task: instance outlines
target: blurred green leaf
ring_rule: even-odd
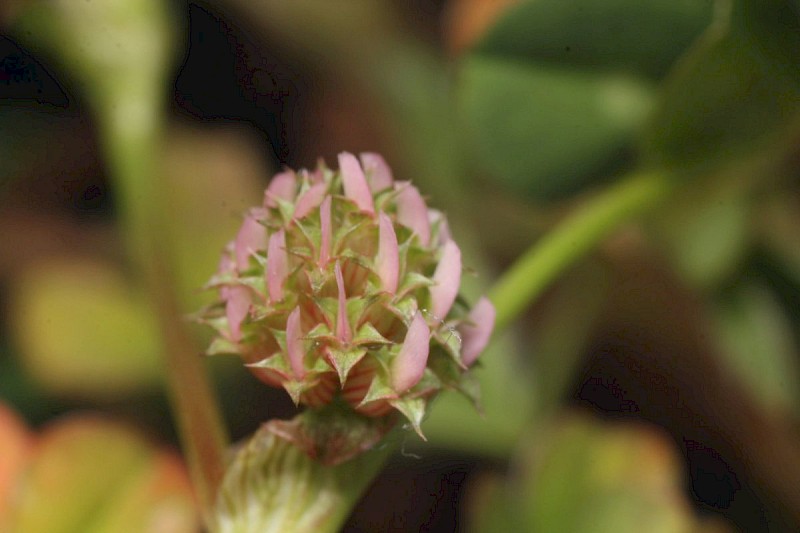
[[[536,63],[554,63],[560,66],[624,72],[645,76],[657,80],[667,73],[673,63],[706,27],[711,19],[713,0],[651,0],[647,2],[632,0],[580,0],[568,2],[557,0],[531,0],[521,2],[507,11],[487,33],[476,49],[478,53]]]
[[[197,512],[186,472],[176,455],[160,451],[135,432],[130,429],[100,418],[85,416],[63,420],[52,425],[40,436],[27,468],[19,481],[11,514],[11,532],[30,532],[67,533],[78,531],[93,533],[139,533],[143,532],[162,533],[196,532],[199,526]]]
[[[569,274],[546,295],[537,309],[537,316],[532,333],[533,342],[531,350],[539,394],[539,403],[544,415],[550,415],[558,408],[579,367],[599,316],[605,308],[606,298],[609,294],[611,273],[606,265],[598,261],[586,261],[571,270]]]
[[[16,284],[11,307],[12,331],[25,367],[48,391],[67,396],[111,399],[161,383],[162,364],[159,357],[156,325],[142,293],[135,291],[116,269],[110,266],[86,260],[63,260],[50,261],[29,269]]]
[[[792,194],[779,194],[760,205],[758,233],[759,240],[777,261],[781,269],[792,281],[796,287],[800,287],[800,239],[796,238],[800,226],[800,206]]]
[[[213,291],[200,290],[216,270],[224,245],[236,235],[244,214],[249,207],[260,204],[264,182],[269,173],[268,165],[260,155],[260,148],[249,131],[241,127],[216,127],[212,129],[192,129],[184,127],[172,129],[165,151],[163,201],[168,206],[170,223],[162,229],[164,240],[173,244],[167,251],[175,267],[175,289],[185,312],[192,312],[214,300]]]
[[[560,2],[553,0],[525,1],[507,11],[462,66],[459,95],[466,130],[479,164],[501,183],[536,198],[550,198],[572,193],[589,183],[595,176],[619,164],[620,157],[632,151],[636,135],[651,110],[656,82],[710,21],[710,2],[639,2],[632,0]]]
[[[528,467],[521,476],[499,491],[479,522],[479,531],[545,531],[554,533],[587,531],[615,533],[644,531],[669,533],[695,531],[699,526],[683,496],[682,466],[670,443],[658,433],[645,427],[609,425],[573,417],[543,432],[540,427],[531,446],[521,447]]]
[[[671,167],[701,169],[731,161],[775,144],[797,123],[800,109],[800,22],[796,6],[784,0],[739,0],[731,2],[719,2],[715,22],[667,81],[644,139],[645,152],[652,163]]]
[[[476,154],[496,178],[506,185],[535,197],[545,198],[573,192],[586,183],[592,172],[610,163],[625,149],[635,130],[642,122],[650,108],[652,89],[646,81],[622,74],[609,74],[531,66],[508,60],[479,56],[468,59],[461,74],[460,102]]]
[[[657,235],[666,246],[668,258],[686,280],[696,287],[714,287],[722,283],[739,268],[752,240],[750,199],[744,195],[714,183],[709,187],[700,188],[694,187],[681,191],[672,203],[670,209],[664,209],[654,224]]]
[[[775,296],[768,289],[752,284],[738,287],[717,305],[716,322],[716,335],[727,357],[725,361],[741,380],[750,388],[767,412],[796,415],[800,404],[800,369],[797,358],[798,353],[791,326]]]

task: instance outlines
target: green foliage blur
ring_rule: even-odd
[[[383,153],[399,180],[411,179],[448,218],[469,269],[466,292],[472,299],[490,290],[519,256],[593,203],[646,172],[665,184],[650,203],[632,207],[609,234],[562,271],[481,357],[482,414],[454,394],[438,398],[424,427],[428,444],[412,436],[352,514],[344,530],[511,531],[797,531],[800,527],[800,351],[800,3],[795,0],[412,0],[351,0],[75,1],[13,0],[0,11],[0,400],[35,428],[74,411],[101,411],[167,443],[176,439],[164,389],[164,351],[141,257],[155,258],[171,276],[167,289],[183,318],[211,300],[202,289],[248,206],[258,205],[269,178],[283,166],[313,168],[319,156],[331,163],[339,151]],[[240,440],[269,418],[292,416],[292,405],[281,391],[266,390],[233,360],[208,360],[231,435]],[[191,325],[199,358],[209,333]],[[94,515],[95,531],[112,531],[115,522]],[[0,474],[0,530],[3,526],[4,477]],[[0,431],[0,452],[11,449],[9,434]]]

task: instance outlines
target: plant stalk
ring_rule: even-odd
[[[636,173],[624,178],[591,199],[528,249],[498,280],[490,292],[490,297],[497,310],[495,334],[503,330],[567,268],[591,250],[622,224],[648,211],[665,198],[673,188],[672,182],[666,173],[654,171]]]

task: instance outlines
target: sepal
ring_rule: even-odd
[[[396,399],[398,396],[396,391],[391,387],[390,380],[388,373],[383,367],[377,366],[375,374],[365,395],[357,407],[362,408],[374,402]]]
[[[222,336],[219,336],[214,338],[207,350],[204,353],[209,356],[227,354],[236,354],[239,352],[239,348],[238,344]]]
[[[427,440],[421,429],[421,424],[426,412],[426,400],[422,398],[403,398],[389,401],[390,405],[400,412],[408,421],[414,430],[423,440]]]
[[[366,348],[361,348],[357,347],[346,349],[338,349],[330,347],[327,351],[327,356],[330,363],[334,368],[338,375],[341,386],[346,382],[349,372],[356,364],[362,360],[367,351]]]

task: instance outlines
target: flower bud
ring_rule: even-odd
[[[225,249],[218,272],[208,286],[218,289],[220,300],[203,312],[202,319],[218,331],[209,353],[238,353],[250,371],[266,384],[284,388],[295,403],[316,410],[335,403],[368,417],[405,416],[418,432],[428,400],[444,387],[459,390],[476,401],[473,386],[466,386],[466,373],[488,341],[494,322],[494,307],[483,297],[472,311],[458,297],[462,267],[460,250],[451,237],[443,214],[428,208],[418,190],[410,182],[396,182],[384,160],[378,154],[362,154],[360,161],[347,152],[339,155],[339,172],[320,165],[315,171],[283,172],[275,176],[265,192],[263,205],[248,212],[236,237]]]

